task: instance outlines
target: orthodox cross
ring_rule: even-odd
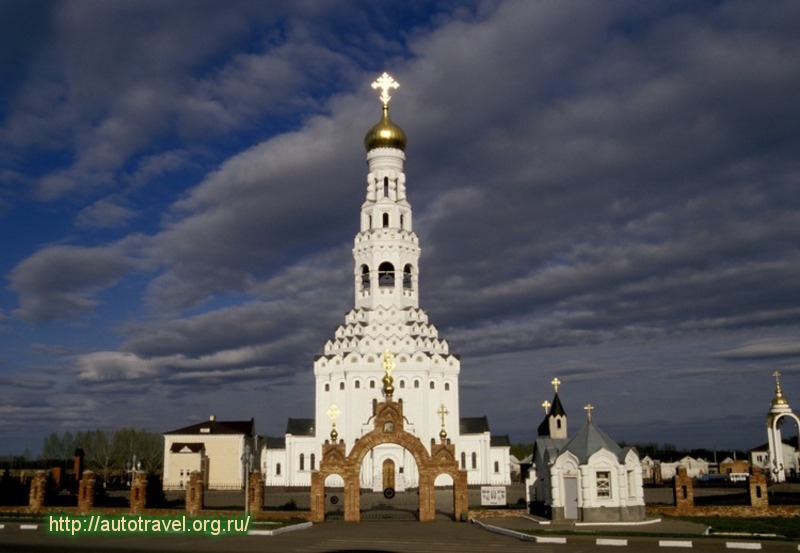
[[[333,403],[327,411],[327,414],[331,421],[331,430],[330,435],[331,441],[335,444],[337,440],[338,436],[338,432],[336,430],[336,421],[341,414],[341,412],[337,406]]]
[[[549,413],[549,409],[551,405],[549,401],[545,400],[542,404],[542,406],[544,409],[546,414]]]
[[[388,348],[384,351],[383,356],[383,366],[386,372],[387,376],[391,377],[391,371],[395,368],[394,361],[394,357],[392,353],[391,353]]]
[[[337,406],[334,404],[327,410],[327,414],[331,421],[334,426],[335,426],[336,421],[341,414],[341,412]]]
[[[384,72],[376,81],[371,84],[372,89],[381,89],[380,99],[383,103],[384,106],[388,106],[388,103],[391,97],[388,93],[390,89],[395,89],[399,87],[399,83],[392,78],[388,73]]]
[[[440,416],[441,420],[442,427],[444,428],[445,424],[445,416],[450,413],[449,412],[446,408],[444,404],[442,404],[437,412],[437,414]]]
[[[446,408],[444,404],[442,404],[437,412],[440,416],[442,421],[442,426],[441,430],[439,434],[442,444],[446,444],[447,434],[445,427],[445,416],[450,412]]]
[[[555,392],[556,393],[558,393],[558,388],[561,383],[561,382],[556,376],[551,382],[552,386],[553,385]]]
[[[776,380],[776,396],[781,397],[782,397],[782,390],[779,378],[782,374],[780,372],[776,370],[773,374]]]
[[[592,412],[594,408],[595,407],[590,404],[587,404],[584,408],[584,410],[586,410],[588,414],[588,421],[591,422],[592,420]]]

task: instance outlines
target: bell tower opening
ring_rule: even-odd
[[[379,265],[378,273],[379,283],[379,287],[393,287],[395,279],[395,273],[394,266],[389,262],[384,262]]]

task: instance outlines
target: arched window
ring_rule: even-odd
[[[331,391],[330,390],[330,386],[327,382],[324,387],[324,391],[327,392]]]
[[[310,456],[310,470],[315,470],[315,454],[312,453]]]
[[[406,289],[412,289],[412,268],[410,264],[406,264],[403,271],[403,287]]]
[[[370,285],[370,278],[369,267],[366,265],[362,265],[361,270],[361,285],[362,289],[369,289]]]
[[[557,429],[561,429],[562,427],[562,422],[560,418],[557,418],[556,421],[556,425]]]
[[[414,388],[419,388],[420,384],[419,380],[415,380],[414,383]]]
[[[275,468],[275,474],[276,476],[280,476],[281,474],[281,463],[276,463]]]
[[[477,455],[474,451],[471,455],[471,463],[472,469],[476,469],[477,467]]]
[[[384,193],[383,191],[384,198],[389,196],[389,181],[388,177],[384,177],[383,186]]]
[[[434,390],[435,389],[435,385],[434,381],[431,381],[429,386],[431,390]]]
[[[340,382],[339,387],[340,390],[344,390],[345,388],[345,384],[344,382]]]
[[[394,286],[394,278],[395,278],[393,265],[389,262],[384,262],[380,264],[378,271],[379,286],[384,287],[390,287]]]
[[[401,214],[400,217],[400,229],[403,230],[404,228],[404,215]]]
[[[375,387],[375,382],[374,380],[370,380],[369,383],[369,387],[370,389],[374,389]]]
[[[494,471],[496,474],[500,472],[499,469],[499,463],[500,462],[496,461],[494,463]]]
[[[299,470],[304,470],[305,466],[305,457],[303,453],[301,453],[299,457]]]
[[[461,470],[466,469],[466,456],[465,452],[462,452],[461,455]]]
[[[354,387],[357,389],[360,389],[360,381],[355,381]]]
[[[405,380],[400,380],[400,388],[405,388]]]
[[[387,213],[383,213],[382,218],[382,224],[383,228],[388,228],[389,226],[389,214]]]
[[[449,391],[450,389],[450,383],[448,382],[446,383],[445,384],[445,391]]]

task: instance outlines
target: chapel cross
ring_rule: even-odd
[[[555,392],[556,393],[558,393],[558,388],[561,383],[561,382],[556,376],[551,382],[552,386],[553,385]]]
[[[381,93],[380,98],[384,106],[388,106],[389,101],[391,97],[388,93],[390,89],[395,89],[399,87],[399,83],[392,78],[388,73],[384,72],[376,81],[371,84],[373,89],[381,89]]]
[[[549,413],[549,409],[551,405],[549,401],[545,400],[542,404],[542,406],[544,409],[546,414]]]
[[[588,421],[591,422],[592,420],[592,411],[594,410],[594,406],[590,405],[592,404],[587,404],[584,408],[584,410],[586,410],[588,414]]]

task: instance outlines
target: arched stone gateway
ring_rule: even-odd
[[[415,459],[419,474],[419,521],[424,522],[434,521],[436,508],[434,483],[438,475],[445,474],[452,478],[454,491],[453,510],[455,518],[468,509],[467,472],[458,468],[454,445],[448,443],[432,444],[430,453],[417,436],[405,431],[402,403],[392,401],[388,394],[387,401],[376,404],[373,430],[361,437],[347,454],[343,440],[338,443],[325,442],[319,470],[313,473],[311,479],[311,512],[313,522],[323,522],[325,518],[325,480],[331,475],[337,475],[344,480],[344,521],[359,522],[361,518],[360,507],[360,472],[363,460],[370,451],[381,444],[396,444],[408,450]]]

